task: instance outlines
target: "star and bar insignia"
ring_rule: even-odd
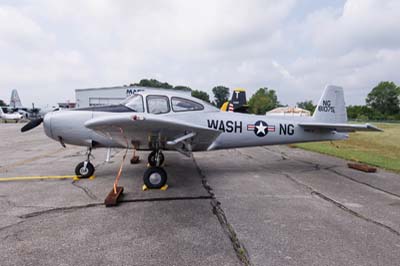
[[[275,126],[267,126],[269,125],[265,122],[260,120],[256,122],[254,123],[256,124],[248,124],[247,126],[247,130],[249,131],[253,131],[257,137],[263,137],[269,133],[267,132],[275,132]]]

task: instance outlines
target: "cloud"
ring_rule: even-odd
[[[304,99],[317,99],[326,83],[334,83],[345,86],[346,94],[353,95],[351,103],[362,103],[365,95],[378,81],[387,79],[400,82],[394,70],[399,68],[398,52],[399,46],[399,19],[396,15],[400,10],[398,1],[361,0],[309,2],[291,0],[273,1],[254,0],[190,1],[177,0],[123,1],[99,0],[73,1],[61,0],[57,1],[44,0],[40,1],[0,4],[0,89],[0,98],[8,100],[11,89],[18,88],[23,101],[43,104],[74,99],[74,89],[79,88],[126,84],[137,81],[141,78],[155,78],[175,84],[186,85],[211,92],[212,86],[219,85],[248,88],[248,94],[254,93],[259,87],[270,87],[276,89],[281,102],[291,104]]]

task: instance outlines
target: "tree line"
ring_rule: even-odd
[[[400,87],[393,82],[387,81],[382,81],[372,89],[365,99],[366,105],[351,105],[347,107],[348,118],[356,120],[400,120]],[[194,90],[187,86],[180,85],[174,86],[166,82],[161,82],[155,79],[143,79],[138,83],[131,84],[128,86],[138,86],[179,90],[186,91],[190,91],[192,96],[210,103],[220,108],[224,102],[229,101],[230,92],[228,88],[222,85],[212,88],[213,96],[213,100],[206,92],[199,90]],[[250,98],[248,102],[249,108],[249,112],[255,114],[263,114],[275,108],[284,106],[279,101],[275,90],[264,87],[257,90]],[[298,107],[309,111],[313,113],[316,107],[312,100],[305,100],[296,103]]]
[[[348,118],[355,120],[400,120],[400,87],[393,82],[387,81],[382,81],[372,89],[365,99],[365,105],[351,105],[347,107]],[[174,86],[166,82],[161,82],[155,79],[142,79],[137,83],[133,83],[128,86],[137,86],[170,89],[185,91],[190,92],[192,96],[198,98],[214,105],[219,108],[229,99],[230,93],[229,88],[221,85],[217,86],[212,89],[213,95],[213,100],[208,93],[200,90],[194,90],[187,86],[180,85]],[[264,87],[258,89],[250,98],[248,102],[250,113],[262,115],[275,108],[284,106],[279,101],[275,90]],[[316,107],[311,100],[306,100],[297,102],[297,107],[309,110],[312,114]],[[6,106],[5,102],[0,99],[0,106]]]
[[[229,101],[230,92],[228,87],[222,86],[222,85],[213,87],[212,90],[214,98],[211,100],[209,93],[199,90],[194,90],[187,86],[180,85],[174,86],[166,82],[161,82],[155,79],[143,79],[139,82],[130,84],[129,86],[137,86],[158,88],[179,90],[186,91],[190,91],[192,96],[200,99],[210,103],[219,108],[227,101]],[[268,111],[280,106],[282,106],[279,101],[275,90],[269,89],[266,87],[260,89],[248,100],[249,110],[250,112],[256,114],[264,114]]]
[[[400,87],[393,82],[387,81],[383,81],[374,87],[365,99],[366,105],[351,105],[347,107],[347,114],[349,119],[360,120],[400,120]],[[212,90],[214,98],[211,100],[210,95],[204,91],[198,90],[194,90],[187,86],[174,86],[166,82],[161,82],[155,79],[143,79],[138,83],[131,84],[128,86],[137,86],[158,88],[171,89],[186,91],[190,91],[192,96],[210,103],[219,108],[229,99],[230,93],[228,88],[222,85],[214,87]],[[248,102],[250,113],[262,115],[275,108],[285,106],[280,103],[275,90],[264,87],[257,90],[250,98]],[[316,107],[312,100],[305,100],[296,103],[298,107],[309,111],[313,113]]]

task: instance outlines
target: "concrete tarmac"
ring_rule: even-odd
[[[95,150],[93,162],[96,166],[95,179],[52,179],[0,182],[0,265],[400,265],[400,176],[382,170],[368,174],[347,168],[344,160],[284,146],[269,146],[241,149],[196,153],[193,160],[175,152],[165,152],[169,189],[165,191],[158,190],[142,191],[142,177],[147,161],[147,152],[139,152],[142,160],[139,165],[131,165],[127,157],[120,183],[125,189],[122,203],[116,208],[105,208],[103,201],[112,188],[124,151],[113,149],[111,162],[105,162],[106,149]],[[45,136],[41,126],[24,134],[19,132],[20,124],[0,124],[0,131],[0,178],[11,177],[52,176],[73,175],[75,166],[85,158],[85,148],[69,146],[65,149]]]

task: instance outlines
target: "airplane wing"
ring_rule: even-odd
[[[221,132],[216,130],[164,116],[149,116],[143,117],[130,114],[118,114],[120,115],[105,116],[91,119],[85,123],[86,127],[93,130],[114,140],[121,144],[121,146],[126,146],[127,141],[139,141],[147,147],[149,137],[154,136],[159,137],[163,142],[172,147],[179,149],[186,140],[191,139],[190,145],[192,150],[206,150],[211,145]]]
[[[298,125],[306,129],[322,129],[340,132],[345,132],[366,131],[384,131],[370,124],[352,124],[342,123],[344,124],[336,123],[309,123],[305,122],[307,123],[299,123]]]

